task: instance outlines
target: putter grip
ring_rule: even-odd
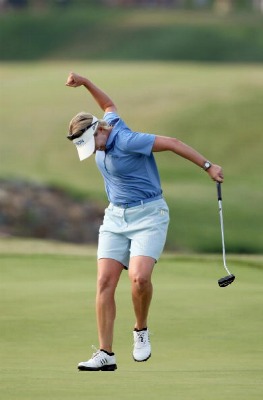
[[[217,190],[218,200],[222,200],[221,187],[221,183],[219,182],[216,183],[217,187]]]

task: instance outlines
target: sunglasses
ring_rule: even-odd
[[[83,135],[85,131],[89,130],[92,126],[96,124],[99,121],[95,121],[95,122],[89,125],[85,128],[81,130],[80,130],[77,132],[72,134],[68,134],[67,137],[70,141],[74,141],[73,140],[78,138],[82,136]]]

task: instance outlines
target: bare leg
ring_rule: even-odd
[[[98,262],[97,288],[96,305],[97,321],[99,342],[100,348],[109,352],[112,352],[113,339],[114,323],[116,315],[115,292],[121,273],[123,269],[123,265],[117,261],[112,259],[99,259]]]
[[[135,329],[141,330],[147,327],[147,319],[150,305],[152,297],[153,289],[151,278],[155,262],[154,258],[143,256],[137,256],[131,258],[129,268],[129,276],[131,281],[132,293],[132,298],[136,320]]]

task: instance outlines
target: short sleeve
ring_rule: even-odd
[[[152,149],[155,139],[155,135],[147,133],[135,132],[131,130],[119,116],[119,115],[113,112],[109,112],[104,114],[104,119],[109,125],[113,125],[116,131],[114,135],[117,135],[116,141],[118,144],[119,149],[127,153],[133,153],[142,154],[148,156],[152,153]]]
[[[123,150],[129,153],[137,153],[142,154],[148,156],[151,154],[153,145],[155,140],[155,135],[151,134],[135,132],[130,132],[130,134],[129,135],[126,131],[122,137],[121,139],[120,137],[121,146]]]
[[[119,115],[113,112],[108,112],[104,114],[103,119],[110,125],[115,125],[120,119]]]

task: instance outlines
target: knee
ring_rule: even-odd
[[[146,290],[151,286],[151,282],[150,278],[142,276],[133,276],[132,278],[131,276],[131,281],[133,288],[139,292],[142,292]]]
[[[114,280],[109,277],[102,276],[97,279],[97,290],[98,294],[110,293],[114,294],[116,288],[116,284]]]

